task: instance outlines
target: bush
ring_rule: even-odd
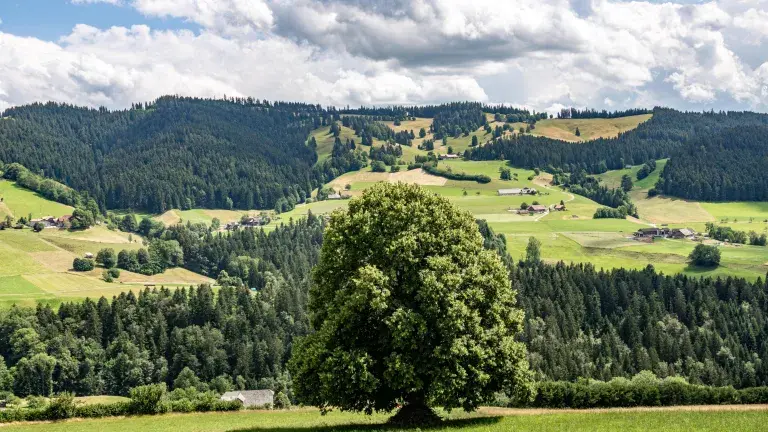
[[[117,403],[100,404],[96,404],[77,406],[74,417],[79,418],[99,418],[117,416],[124,416],[130,414],[132,405],[131,402],[115,402]]]
[[[26,398],[26,406],[31,409],[38,409],[45,408],[48,404],[47,398],[40,396],[30,396]]]
[[[165,407],[163,401],[166,395],[166,387],[165,383],[135,387],[130,391],[131,405],[131,411],[136,414],[155,414],[163,412]]]
[[[291,407],[291,403],[288,397],[282,391],[278,391],[275,395],[274,400],[274,407],[277,409],[287,409]]]
[[[92,271],[95,267],[94,261],[90,259],[84,258],[75,258],[73,262],[73,270],[80,272]]]
[[[762,404],[768,402],[768,387],[756,387],[737,390],[732,387],[713,387],[689,384],[682,378],[669,378],[661,380],[654,376],[652,381],[616,378],[608,382],[596,381],[572,382],[537,382],[533,400],[510,399],[507,406],[546,408],[571,408],[575,409],[621,407],[650,406],[707,405],[718,404]],[[501,398],[496,399],[500,402]]]
[[[46,409],[46,415],[48,420],[59,420],[71,418],[76,415],[77,408],[73,394],[65,392],[59,395],[52,400]]]
[[[693,265],[707,267],[715,267],[719,266],[721,258],[720,250],[715,246],[710,246],[702,244],[698,244],[694,249],[689,256],[689,260]]]

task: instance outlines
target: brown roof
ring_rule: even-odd
[[[64,216],[60,216],[58,219],[59,222],[68,222],[72,217],[72,215],[62,215]]]
[[[546,211],[547,207],[543,205],[530,205],[528,208],[529,210],[534,211]]]

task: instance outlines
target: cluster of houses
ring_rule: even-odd
[[[566,205],[562,204],[553,205],[548,207],[544,205],[535,204],[529,205],[525,208],[515,210],[517,214],[525,215],[528,214],[541,214],[546,213],[549,211],[566,211]]]
[[[28,226],[33,227],[38,223],[40,223],[46,228],[68,228],[70,224],[70,220],[73,215],[64,215],[57,218],[52,216],[44,216],[40,218],[32,219],[28,221]]]
[[[268,216],[262,215],[257,216],[250,216],[244,217],[238,222],[231,222],[226,224],[225,229],[228,230],[233,230],[240,227],[246,228],[250,228],[262,226],[269,224],[271,220]]]
[[[532,188],[525,187],[523,188],[499,189],[497,194],[500,196],[512,196],[519,195],[517,196],[526,195],[535,195],[538,193],[536,189]]]
[[[694,239],[696,235],[695,231],[689,228],[675,228],[671,229],[667,227],[651,227],[647,228],[642,228],[633,234],[636,239],[670,238],[675,239]]]

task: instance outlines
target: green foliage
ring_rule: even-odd
[[[75,416],[77,411],[74,395],[71,393],[66,392],[58,395],[52,399],[46,409],[46,418],[52,420],[61,420],[71,418]]]
[[[715,246],[711,246],[703,244],[697,244],[696,246],[689,256],[689,260],[693,265],[705,267],[715,267],[720,264],[721,256],[720,250]]]
[[[164,411],[164,407],[163,402],[166,396],[166,386],[164,382],[160,384],[153,384],[136,387],[130,390],[131,406],[132,412],[139,414],[156,414]]]
[[[430,164],[424,164],[422,167],[427,173],[438,176],[447,178],[451,180],[468,181],[474,181],[483,184],[492,182],[489,176],[482,174],[474,174],[461,172],[457,173],[451,171],[439,169],[437,166]]]
[[[49,396],[53,391],[53,375],[56,364],[56,358],[43,353],[38,353],[29,358],[25,357],[21,358],[15,365],[14,382],[14,394],[21,396],[35,395],[40,396]]]
[[[73,270],[80,272],[85,272],[93,270],[95,268],[95,264],[92,259],[84,258],[78,258],[73,259]]]
[[[33,172],[41,170],[75,189],[89,192],[101,208],[142,209],[159,214],[169,209],[190,207],[227,208],[228,203],[239,209],[274,208],[279,199],[294,203],[303,201],[315,187],[338,175],[340,166],[326,163],[314,168],[317,157],[315,150],[304,143],[311,130],[323,125],[328,112],[314,105],[258,101],[251,99],[208,100],[167,96],[145,106],[113,112],[52,103],[13,107],[3,114],[15,119],[0,125],[0,159],[23,163]]]
[[[174,389],[185,389],[190,388],[201,389],[202,385],[200,380],[192,370],[188,367],[184,367],[172,384]]]
[[[34,232],[42,232],[45,227],[45,225],[43,223],[39,222],[35,222],[32,228],[33,228]]]
[[[378,160],[374,160],[371,164],[371,168],[373,172],[386,172],[386,166],[383,161]]]
[[[99,251],[96,256],[96,263],[107,269],[113,268],[117,263],[117,257],[113,248],[104,248]]]
[[[626,174],[622,176],[621,183],[621,188],[626,192],[627,192],[631,191],[633,187],[633,183],[631,177]]]
[[[754,387],[737,390],[732,387],[715,387],[689,384],[685,380],[677,378],[658,379],[651,373],[653,381],[628,380],[621,378],[614,379],[608,382],[583,380],[579,382],[542,382],[536,384],[535,397],[529,401],[512,401],[509,405],[518,407],[586,409],[599,408],[650,406],[712,405],[731,404],[752,404],[768,402],[768,387]]]
[[[291,407],[291,403],[288,397],[282,391],[278,391],[274,397],[274,407],[277,409],[288,409]]]
[[[531,264],[537,264],[541,262],[541,242],[535,237],[530,237],[528,243],[526,247],[526,263]]]
[[[496,254],[483,249],[482,238],[472,217],[448,201],[417,186],[378,184],[351,201],[347,212],[334,212],[326,232],[320,261],[314,272],[309,305],[315,332],[297,343],[290,365],[296,393],[301,402],[326,409],[333,407],[370,413],[379,410],[389,411],[404,400],[410,405],[432,404],[452,408],[475,409],[479,404],[490,401],[498,390],[525,393],[528,380],[525,348],[514,339],[521,328],[522,312],[516,308],[515,294],[507,281],[507,271]]]

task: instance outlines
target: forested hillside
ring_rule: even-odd
[[[177,239],[184,248],[186,264],[215,276],[220,269],[219,280],[225,287],[216,292],[205,286],[181,290],[149,289],[137,294],[122,294],[111,301],[104,299],[63,304],[57,311],[42,305],[35,309],[13,308],[0,313],[0,390],[12,390],[20,396],[72,390],[78,394],[125,394],[133,386],[163,381],[172,386],[180,374],[216,386],[223,384],[290,390],[290,379],[284,367],[291,354],[294,338],[310,331],[306,308],[310,268],[317,263],[323,233],[323,219],[312,217],[283,227],[268,235],[250,229],[230,234],[213,234],[195,226],[170,228],[159,234],[162,239]],[[753,283],[742,279],[707,279],[662,275],[651,269],[602,271],[583,265],[513,263],[506,253],[506,240],[481,222],[485,246],[502,254],[525,315],[523,341],[527,344],[531,368],[541,380],[574,380],[584,377],[603,379],[630,377],[642,370],[650,370],[661,376],[683,376],[696,383],[742,387],[768,385],[768,319],[768,288],[761,279]],[[6,367],[15,370],[11,379]]]
[[[639,165],[651,160],[667,158],[673,155],[686,144],[698,138],[712,135],[723,129],[756,125],[768,125],[768,115],[750,112],[690,113],[664,108],[654,108],[652,119],[640,124],[637,128],[610,139],[601,138],[576,145],[566,142],[543,137],[536,137],[526,134],[517,134],[499,139],[487,145],[472,149],[469,155],[472,160],[487,160],[508,159],[515,166],[530,168],[545,168],[550,167],[559,168],[567,172],[576,172],[582,169],[591,174],[597,174],[613,169],[620,169],[628,165]]]
[[[768,175],[765,170],[768,165],[768,127],[746,127],[728,129],[714,135],[704,135],[674,154],[666,166],[656,189],[661,193],[699,201],[768,201]]]
[[[303,200],[323,180],[323,171],[313,168],[317,158],[314,149],[304,145],[309,132],[323,123],[324,110],[314,105],[259,102],[251,99],[225,100],[207,100],[164,96],[153,103],[136,105],[133,109],[122,111],[98,110],[51,103],[18,107],[7,109],[0,124],[0,161],[20,163],[33,171],[58,180],[75,189],[88,192],[102,208],[135,208],[159,213],[171,208],[272,208],[282,199],[295,203]]]

